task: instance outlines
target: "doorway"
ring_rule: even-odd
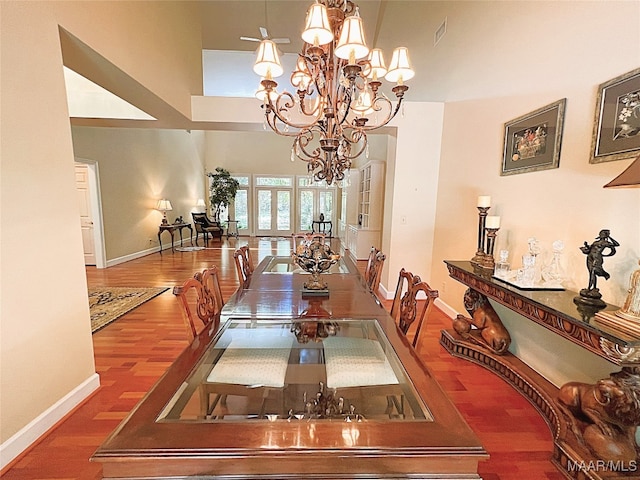
[[[76,158],[75,167],[75,173],[78,207],[80,216],[85,265],[94,265],[98,268],[106,268],[106,260],[102,222],[100,194],[99,193],[98,170],[97,162],[88,163]]]

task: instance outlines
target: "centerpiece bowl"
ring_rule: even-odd
[[[295,264],[299,266],[302,270],[311,274],[311,280],[304,284],[303,294],[317,295],[328,294],[328,285],[321,279],[320,275],[328,271],[332,265],[336,264],[340,258],[340,254],[335,254],[331,249],[329,245],[320,240],[316,239],[308,242],[302,242],[300,245],[296,246],[296,250],[292,255]]]

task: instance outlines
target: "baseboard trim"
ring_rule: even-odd
[[[0,445],[0,472],[22,453],[26,450],[53,427],[70,412],[79,405],[95,391],[99,388],[100,384],[99,375],[96,372],[45,411],[11,437]]]
[[[445,302],[439,297],[434,301],[435,306],[439,309],[450,318],[453,319],[457,318],[458,313],[457,311]]]

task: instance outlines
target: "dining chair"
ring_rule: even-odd
[[[424,319],[429,316],[434,301],[438,296],[438,291],[431,289],[427,283],[422,281],[420,277],[409,272],[402,268],[399,273],[399,277],[392,305],[390,314],[402,332],[406,335],[413,324],[417,324],[416,330],[412,342],[412,346],[416,348]],[[424,292],[426,299],[417,299],[420,292]]]
[[[238,279],[242,288],[246,288],[249,286],[254,269],[250,250],[248,245],[244,245],[236,250],[234,253],[234,257]]]
[[[210,326],[217,330],[220,322],[220,313],[224,305],[219,279],[219,273],[216,265],[197,273],[182,284],[184,285],[174,287],[173,293],[178,299],[182,307],[183,318],[191,341],[204,329]]]
[[[365,281],[370,290],[375,294],[378,290],[380,282],[381,274],[386,259],[386,255],[376,248],[372,246],[364,274]]]

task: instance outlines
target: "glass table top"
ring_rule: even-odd
[[[157,422],[289,422],[312,421],[348,422],[371,421],[434,421],[429,411],[417,394],[377,320],[368,319],[310,320],[252,320],[230,319],[222,329],[219,336],[172,397],[158,417]]]
[[[309,273],[300,268],[297,264],[294,263],[291,256],[272,256],[268,261],[261,273],[270,274],[290,274],[297,273],[307,275],[309,275]],[[341,257],[336,264],[332,265],[325,274],[339,273],[344,274],[350,273],[349,269],[344,260],[344,257]]]

